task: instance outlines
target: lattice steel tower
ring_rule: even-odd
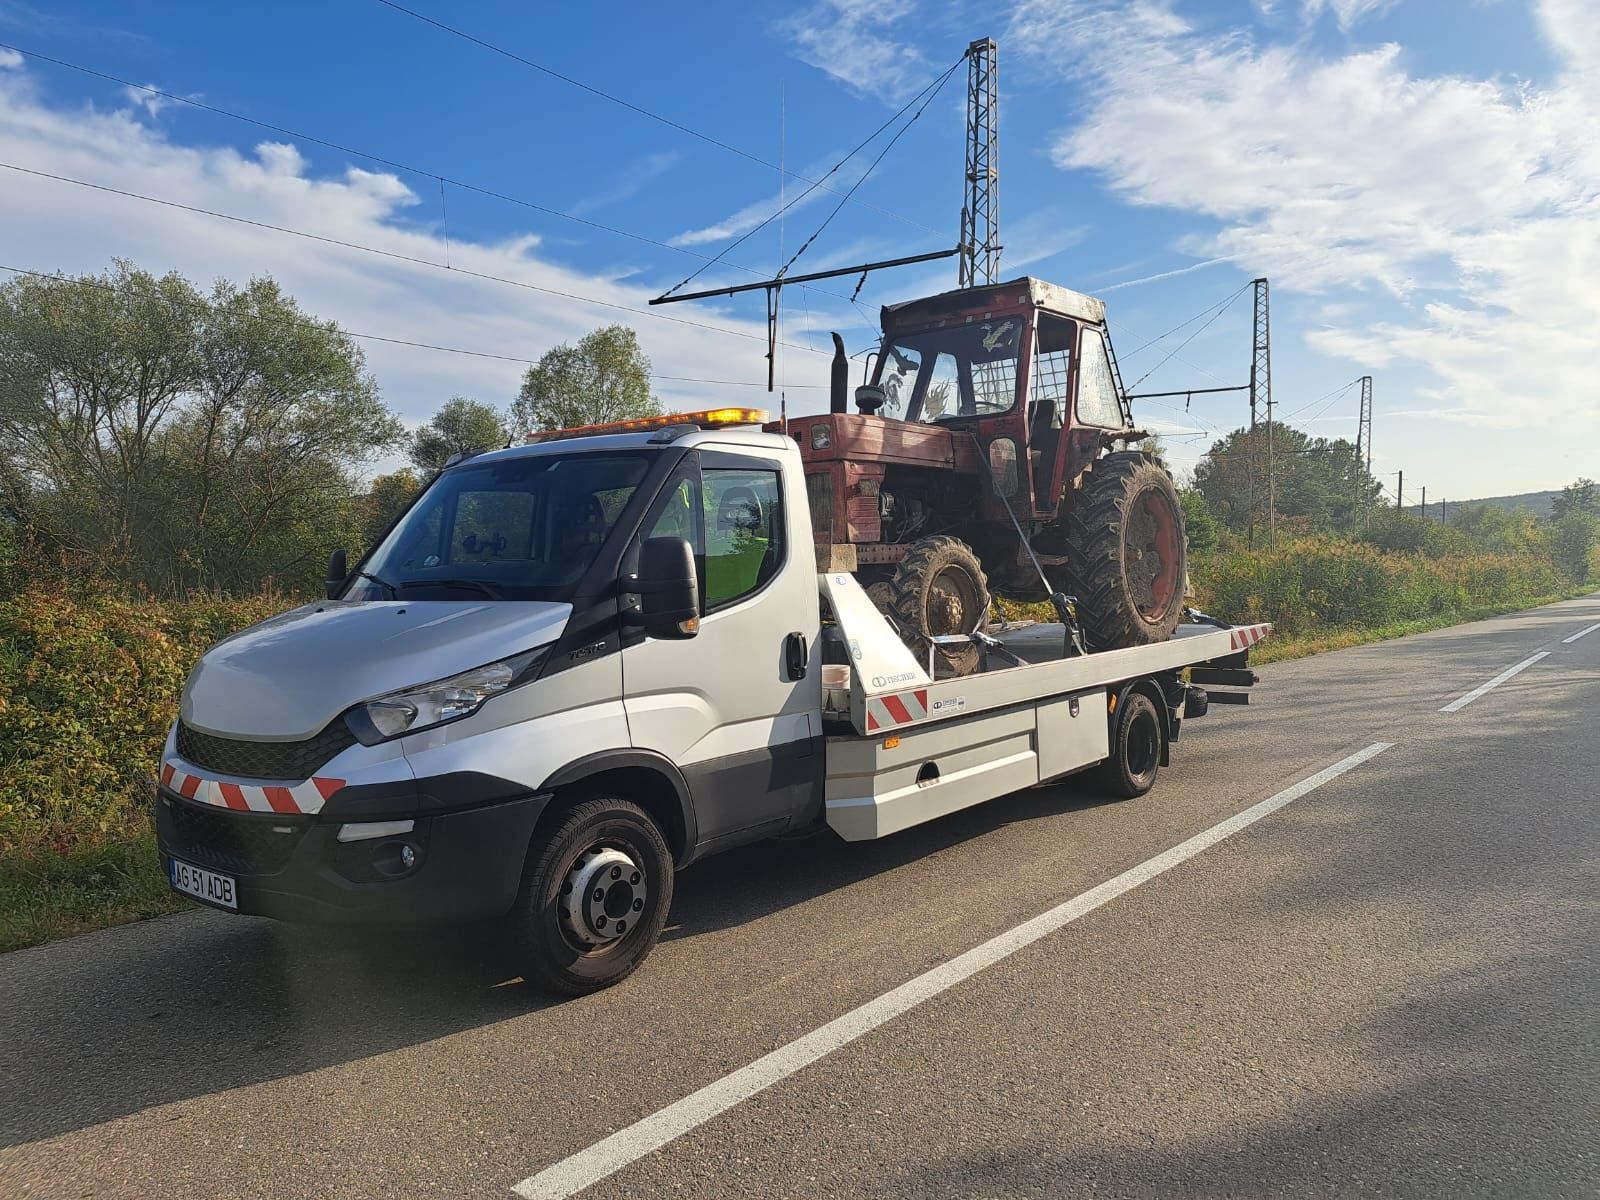
[[[1254,297],[1253,339],[1250,390],[1251,426],[1253,432],[1257,422],[1258,407],[1263,404],[1266,410],[1267,434],[1267,490],[1269,525],[1269,544],[1275,544],[1275,486],[1273,408],[1271,384],[1270,325],[1270,297],[1268,280],[1264,277],[1253,280]]]
[[[968,77],[966,171],[966,194],[961,216],[959,283],[962,288],[997,282],[1001,247],[999,241],[998,141],[998,47],[996,41],[986,38],[973,41],[967,49]]]
[[[1362,462],[1369,475],[1371,462],[1372,418],[1372,377],[1368,375],[1361,376],[1360,410],[1356,448],[1358,462]]]

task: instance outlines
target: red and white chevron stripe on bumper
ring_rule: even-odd
[[[868,732],[909,724],[926,718],[928,711],[928,692],[925,688],[879,697],[868,697],[866,701],[866,728]]]
[[[291,815],[309,815],[319,812],[328,798],[345,786],[345,780],[331,777],[315,777],[292,786],[272,785],[243,785],[207,778],[175,765],[172,761],[163,761],[160,776],[161,785],[188,799],[232,810]]]
[[[1236,627],[1230,630],[1230,636],[1231,648],[1235,651],[1246,649],[1264,639],[1272,629],[1272,625],[1267,623]]]

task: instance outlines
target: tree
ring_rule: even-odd
[[[1275,421],[1271,430],[1276,515],[1303,528],[1319,531],[1350,529],[1359,515],[1377,503],[1382,486],[1368,473],[1350,441],[1315,438]],[[1214,517],[1233,530],[1243,530],[1253,523],[1265,529],[1268,519],[1268,428],[1264,422],[1254,430],[1238,429],[1215,443],[1195,467],[1194,482]]]
[[[1582,477],[1566,487],[1552,500],[1551,519],[1558,522],[1572,513],[1581,513],[1600,518],[1600,487],[1594,480]]]
[[[1552,552],[1558,566],[1576,582],[1581,584],[1587,581],[1590,573],[1592,551],[1600,534],[1600,518],[1578,508],[1569,508],[1561,518],[1554,522]]]
[[[159,279],[124,262],[100,277],[18,278],[0,288],[0,501],[32,540],[112,576],[169,594],[193,588],[254,589],[267,579],[311,587],[319,577],[328,551],[359,528],[354,500],[359,466],[400,442],[404,429],[381,403],[358,348],[337,326],[305,314],[270,278],[240,287],[219,281],[207,297],[174,273]]]
[[[1178,494],[1183,511],[1188,549],[1192,553],[1201,554],[1217,548],[1219,539],[1217,522],[1210,510],[1203,495],[1195,488],[1181,488]]]
[[[649,389],[650,363],[639,347],[634,331],[617,323],[591,332],[574,347],[564,343],[543,354],[538,364],[527,371],[518,396],[511,409],[512,424],[518,432],[562,428],[656,415],[661,409]]]
[[[504,446],[507,441],[507,433],[500,416],[492,406],[456,395],[448,400],[432,418],[412,435],[409,452],[412,462],[425,473],[437,472],[455,454],[470,454]]]
[[[410,468],[402,468],[392,473],[378,476],[373,479],[366,497],[361,545],[368,548],[374,545],[412,501],[420,489],[420,481]]]

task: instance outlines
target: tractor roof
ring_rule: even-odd
[[[1037,306],[1058,314],[1097,324],[1105,321],[1104,301],[1031,277],[1022,277],[1003,283],[954,290],[925,298],[884,306],[881,314],[885,329],[892,323],[900,326],[978,310],[1014,311],[1023,307]]]

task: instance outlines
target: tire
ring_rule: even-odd
[[[578,802],[535,836],[518,899],[509,917],[513,957],[524,979],[539,990],[572,997],[596,991],[621,981],[642,963],[657,941],[671,905],[674,879],[673,857],[658,826],[642,808],[624,799],[602,796]],[[574,903],[570,885],[574,876],[594,879],[594,891],[605,894],[605,901],[595,900],[612,929],[619,920],[628,926],[620,937],[597,933]],[[637,869],[631,870],[613,857],[619,854]]]
[[[867,596],[882,613],[893,614],[894,594],[892,586],[887,580],[880,580],[869,584],[864,589]]]
[[[1079,491],[1071,496],[1063,520],[1068,546],[1067,589],[1076,595],[1086,643],[1091,651],[1155,644],[1170,639],[1182,615],[1187,566],[1182,508],[1170,475],[1150,458],[1140,452],[1119,452],[1093,462]]]
[[[985,618],[991,601],[987,579],[975,553],[965,542],[953,537],[942,535],[925,538],[913,544],[907,557],[900,562],[890,583],[893,614],[909,647],[925,663],[930,636],[973,633]],[[975,644],[952,649],[940,649],[938,654],[955,675],[971,674],[980,665],[980,649]]]
[[[1154,784],[1158,773],[1164,736],[1161,716],[1148,696],[1132,691],[1119,707],[1110,736],[1110,756],[1091,775],[1099,789],[1113,796],[1130,800],[1145,795]]]

